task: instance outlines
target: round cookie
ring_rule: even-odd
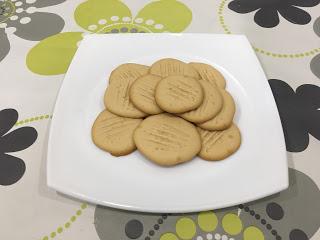
[[[170,58],[166,58],[157,61],[153,64],[152,65],[150,69],[150,73],[156,75],[163,77],[167,77],[173,75],[181,75],[193,78],[200,79],[200,76],[196,70],[185,63],[179,60]]]
[[[221,131],[209,131],[199,128],[198,128],[201,138],[202,142],[202,146],[199,155],[203,159],[211,161],[220,160],[224,159],[236,152],[240,146],[241,142],[241,136],[240,132],[238,128],[234,123],[228,129]]]
[[[129,90],[132,84],[135,80],[135,78],[119,78],[116,80],[111,82],[106,90],[104,97],[104,102],[106,109],[115,114],[123,117],[136,118],[141,118],[146,116],[148,115],[144,112],[135,107],[130,100],[129,95]]]
[[[110,153],[115,156],[119,156],[126,155],[132,152],[136,149],[133,139],[133,135],[134,131],[142,121],[142,119],[136,119],[120,117],[115,115],[110,112],[105,110],[99,114],[94,123],[92,129],[92,139],[95,145],[104,150]]]
[[[224,89],[226,85],[226,81],[220,72],[210,65],[203,63],[192,62],[188,64],[198,71],[202,79],[215,84],[220,88]]]
[[[167,113],[150,116],[145,119],[134,132],[134,141],[139,151],[149,159],[157,164],[165,166],[170,166],[191,160],[194,156],[198,154],[201,148],[201,143],[200,136],[195,126],[181,118]]]
[[[199,83],[201,84],[204,91],[204,99],[202,103],[197,109],[181,114],[180,116],[185,119],[191,122],[198,123],[204,122],[209,120],[211,119],[219,113],[222,108],[223,104],[222,98],[220,93],[218,89],[212,84],[204,80],[200,80]]]
[[[110,83],[116,80],[121,80],[126,79],[130,81],[135,80],[139,77],[143,76],[147,74],[148,74],[149,68],[149,67],[144,65],[132,63],[127,63],[119,66],[112,71],[109,78],[109,83]]]
[[[223,106],[221,111],[213,118],[203,123],[197,125],[200,127],[206,130],[223,130],[229,127],[232,123],[235,112],[235,103],[232,97],[227,91],[221,90],[220,90],[223,100]]]
[[[158,114],[164,111],[162,111],[162,110],[157,104],[155,100],[155,89],[157,85],[161,79],[161,77],[155,75],[149,74],[148,74],[137,79],[132,85],[130,89],[130,99],[135,106],[139,109],[146,113],[151,114]]]
[[[156,88],[155,94],[155,98],[158,105],[161,109],[170,113],[182,113],[193,110],[198,107],[202,103],[204,95],[203,90],[198,80],[189,77],[179,76],[169,76],[169,77],[162,79],[158,84]]]

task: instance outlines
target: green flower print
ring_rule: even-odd
[[[56,1],[48,0],[0,0],[0,61],[6,57],[10,50],[10,45],[8,35],[13,34],[23,39],[31,41],[39,41],[51,35],[59,33],[64,28],[64,21],[58,14],[37,11],[41,8],[59,4],[66,0],[54,0]]]
[[[230,212],[225,214],[217,214],[211,210],[207,212],[202,212],[197,215],[195,219],[188,217],[183,217],[178,219],[175,224],[175,228],[174,232],[168,232],[164,233],[160,236],[160,240],[189,240],[194,239],[201,240],[205,239],[212,240],[212,239],[219,240],[234,240],[240,238],[244,240],[264,240],[265,238],[264,234],[260,228],[254,225],[246,226],[244,224],[240,218],[237,213]],[[215,231],[215,234],[211,233]]]
[[[80,4],[75,10],[74,17],[77,24],[85,30],[84,32],[71,32],[61,33],[47,38],[43,40],[30,50],[27,56],[26,62],[28,67],[32,72],[43,75],[55,75],[65,73],[69,65],[71,60],[77,49],[78,42],[82,40],[83,35],[89,33],[150,33],[173,32],[181,32],[189,25],[192,19],[192,13],[189,8],[179,1],[173,0],[161,0],[153,1],[142,8],[138,13],[136,17],[133,17],[129,8],[124,3],[119,0],[89,0]]]

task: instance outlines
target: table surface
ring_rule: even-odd
[[[1,200],[0,211],[0,239],[33,239],[37,240],[60,239],[85,239],[102,240],[113,239],[175,240],[180,239],[215,240],[245,240],[282,239],[297,240],[320,239],[320,173],[319,169],[320,143],[320,40],[320,0],[216,0],[179,0],[137,1],[101,0],[80,1],[76,0],[0,0],[0,196]],[[250,203],[220,210],[189,214],[148,214],[129,212],[92,205],[63,196],[47,188],[45,176],[47,136],[55,100],[69,64],[83,35],[96,32],[100,33],[139,32],[176,32],[245,34],[253,46],[269,80],[280,114],[285,135],[288,160],[290,185],[288,189],[278,194]]]

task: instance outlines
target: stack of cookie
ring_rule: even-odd
[[[235,104],[233,98],[225,89],[226,83],[224,77],[212,66],[202,63],[187,63],[174,59],[161,59],[150,67],[138,64],[129,63],[121,65],[112,72],[109,79],[109,86],[105,93],[104,101],[106,109],[98,115],[92,128],[92,139],[97,146],[115,156],[121,156],[133,152],[136,148],[150,160],[160,165],[169,166],[174,165],[191,160],[197,155],[206,160],[222,160],[232,154],[240,147],[241,139],[240,131],[233,122],[235,110]]]

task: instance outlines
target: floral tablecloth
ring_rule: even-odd
[[[132,0],[0,0],[0,7],[0,212],[0,239],[23,239],[28,240],[71,239],[113,240],[117,239],[204,240],[265,240],[297,240],[320,239],[320,161],[320,21],[320,0],[158,0],[154,1]],[[148,214],[129,212],[92,205],[60,195],[46,187],[46,150],[48,129],[56,97],[66,71],[79,43],[85,34],[96,33],[134,33],[139,32],[195,32],[237,34],[246,34],[257,54],[269,80],[281,118],[285,136],[289,166],[290,185],[287,190],[258,201],[221,210],[189,214]]]

